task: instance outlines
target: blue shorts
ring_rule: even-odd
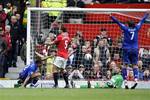
[[[123,63],[126,64],[137,64],[138,60],[138,49],[123,49]]]

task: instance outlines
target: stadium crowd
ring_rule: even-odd
[[[73,52],[73,54],[68,58],[66,70],[68,71],[69,75],[69,79],[85,79],[102,80],[106,80],[110,79],[113,73],[113,69],[117,66],[121,68],[123,64],[122,61],[122,38],[124,37],[120,36],[116,41],[114,41],[108,36],[107,31],[105,28],[100,28],[100,32],[99,33],[93,40],[94,41],[86,40],[83,36],[82,31],[78,30],[77,31],[72,39],[72,41],[69,48],[68,47],[68,52]],[[21,24],[21,19],[22,17],[18,11],[17,7],[12,5],[11,3],[7,3],[7,7],[4,8],[2,4],[0,4],[0,63],[0,77],[5,77],[5,73],[7,73],[9,67],[17,67],[16,63],[17,61],[17,57],[19,54],[25,63],[26,61],[26,56],[25,58],[26,52],[26,21],[24,20],[24,24]],[[142,80],[146,80],[144,81],[150,80],[150,50],[145,48],[140,48],[139,51],[139,59],[138,63],[139,71],[139,79]],[[49,56],[51,57],[44,62],[44,64],[45,68],[43,72],[43,76],[47,76],[45,78],[49,79],[52,73],[52,63],[56,55],[56,47],[54,46],[48,46],[44,44],[40,44],[37,46],[43,46],[43,48],[39,53],[45,56]],[[49,38],[47,38],[46,42],[49,42],[53,40],[58,33],[57,34],[59,28],[55,28],[56,31],[49,34]],[[128,80],[133,80],[134,78],[133,71],[129,69]],[[92,0],[92,2],[97,3],[103,2],[106,1],[111,1],[109,0]],[[83,7],[84,3],[83,1],[79,3],[79,7]],[[73,4],[68,2],[68,7],[69,6],[71,6],[69,4]],[[26,4],[27,8],[29,5],[27,2]],[[26,12],[24,18],[26,19]],[[70,2],[74,0],[69,0]],[[60,77],[62,77],[61,74]],[[46,69],[46,74],[45,72]]]
[[[6,7],[3,6],[3,4],[0,4],[0,39],[0,63],[0,77],[5,77],[5,74],[8,73],[8,68],[11,67],[17,67],[16,63],[17,61],[17,56],[20,55],[20,51],[24,52],[23,51],[25,50],[21,50],[22,46],[25,42],[26,38],[26,21],[23,26],[22,22],[21,24],[21,19],[22,17],[17,7],[17,6],[12,5],[9,1],[6,5]]]

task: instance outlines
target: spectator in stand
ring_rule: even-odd
[[[108,45],[109,46],[113,45],[112,44],[112,40],[109,36],[108,38],[108,33],[106,29],[105,28],[101,28],[100,30],[100,34],[96,36],[97,44],[99,40],[105,38],[107,39]]]
[[[60,33],[59,30],[62,25],[62,21],[60,20],[56,20],[58,21],[54,21],[51,25],[51,26],[50,30],[51,28],[50,32],[55,34],[56,36]]]
[[[68,53],[72,55],[69,55],[67,62],[67,65],[65,66],[73,66],[74,56],[75,58],[75,52],[72,47],[69,47],[68,49]]]
[[[67,0],[67,7],[75,7],[76,5],[76,4],[75,0]]]
[[[85,45],[87,49],[87,53],[91,54],[92,52],[92,45],[91,41],[87,40],[86,42],[85,40]]]
[[[2,30],[5,30],[5,24],[7,16],[7,15],[4,10],[3,7],[3,6],[4,5],[0,4],[0,27],[2,27]]]
[[[6,9],[5,7],[4,10],[6,14],[12,11],[13,8],[11,3],[9,1],[6,5]]]
[[[86,51],[86,47],[82,45],[84,45],[84,39],[81,31],[77,31],[75,36],[72,40],[73,43],[76,44],[76,50],[73,64],[73,67],[79,67],[80,63],[81,64],[84,64],[80,62],[82,61],[79,61],[83,58],[84,58]],[[84,47],[85,47],[85,48],[84,49]]]
[[[78,47],[79,45],[79,47],[84,45],[84,39],[83,34],[79,29],[76,33],[75,37],[73,38],[73,42],[77,44]]]
[[[148,28],[147,35],[150,39],[150,28]]]
[[[23,61],[24,61],[24,65],[26,65],[26,55],[27,45],[25,40],[23,40],[24,42],[23,41],[24,45],[23,43],[21,50],[20,51],[20,56]]]
[[[11,67],[11,52],[12,46],[10,34],[10,27],[11,26],[7,25],[5,26],[5,30],[3,34],[4,34],[4,39],[7,45],[7,50],[6,57],[7,61],[6,64],[5,71],[8,72],[8,67]]]
[[[143,51],[141,59],[143,63],[143,68],[146,69],[147,69],[150,64],[150,57],[149,50],[145,48]]]
[[[5,69],[5,67],[6,63],[5,65],[6,61],[6,57],[7,49],[7,44],[5,40],[4,39],[4,35],[2,31],[2,28],[0,27],[1,28],[0,31],[0,78],[4,78],[5,76],[5,72],[6,74]]]
[[[100,64],[94,64],[94,65],[91,72],[90,78],[93,79],[97,79],[95,80],[99,79],[102,79],[102,75],[101,68]]]
[[[98,44],[94,51],[94,63],[97,63],[102,62],[102,69],[101,67],[102,71],[102,73],[105,77],[106,76],[107,68],[108,70],[107,66],[110,61],[110,52],[107,46],[106,45],[105,43],[104,45],[104,40],[102,39],[100,39]]]
[[[129,67],[127,74],[128,72],[127,77],[127,81],[134,81],[134,74],[132,69],[130,68]]]
[[[139,74],[139,80],[143,80],[143,74],[144,76],[143,69],[144,71],[143,67],[143,63],[140,59],[138,62]]]
[[[20,33],[21,35],[20,27],[17,22],[17,20],[16,16],[11,16],[11,21],[9,25],[11,26],[10,35],[11,35],[12,49],[12,66],[15,67],[16,67],[17,58],[18,50],[18,46],[19,40],[18,42],[19,38]]]
[[[84,0],[67,0],[67,7],[75,7],[84,8],[85,5]]]
[[[15,6],[13,6],[12,11],[11,11],[7,13],[8,25],[11,21],[11,16],[15,16],[17,12],[17,7]]]
[[[112,74],[113,69],[117,66],[116,62],[112,60],[109,64],[108,68],[111,72]]]
[[[68,78],[68,79],[72,80],[73,79],[84,79],[83,75],[84,67],[83,65],[80,65],[78,70],[76,67],[71,73]]]
[[[105,78],[110,79],[111,79],[111,77],[115,74],[115,70],[118,66],[120,68],[116,63],[116,62],[112,60],[109,64],[109,66],[107,72],[107,77]]]
[[[15,15],[17,20],[17,23],[19,27],[20,32],[18,38],[18,43],[19,41],[18,45],[19,43],[18,48],[18,56],[20,53],[20,51],[24,43],[23,39],[24,41],[23,30],[22,32],[23,28],[23,27],[21,23],[21,15],[19,13],[15,13],[17,14]]]
[[[149,81],[150,79],[150,70],[148,69],[147,68],[144,72],[144,76],[143,77],[144,81]]]
[[[81,46],[82,50],[78,52],[77,50],[74,57],[73,66],[73,67],[78,68],[79,68],[79,67],[82,63],[85,67],[84,63],[85,65],[85,55],[87,51],[86,46],[82,46],[82,48]]]
[[[86,42],[85,40],[86,53],[84,58],[85,60],[84,65],[85,67],[90,69],[91,68],[92,68],[93,61],[92,58],[93,60],[92,51],[92,46],[91,41],[87,40]]]
[[[122,54],[123,52],[122,47],[122,43],[120,43],[122,42],[118,43],[112,47],[111,48],[111,56],[113,60],[118,64],[116,65],[121,65],[122,63]]]

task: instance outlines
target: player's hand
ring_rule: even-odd
[[[150,10],[147,10],[146,13],[149,14],[150,14]]]
[[[110,13],[109,16],[112,17],[112,13]]]

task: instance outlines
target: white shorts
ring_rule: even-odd
[[[59,68],[65,69],[67,61],[67,59],[57,56],[55,59],[53,64]]]

